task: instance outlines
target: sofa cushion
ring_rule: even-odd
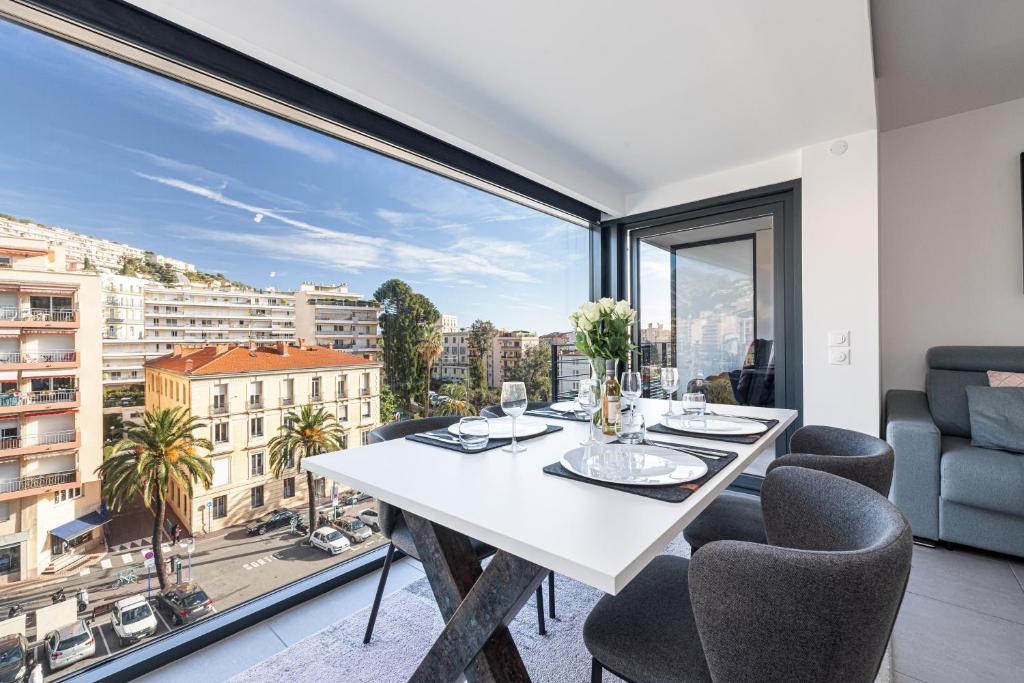
[[[969,411],[965,387],[970,386],[988,386],[988,377],[986,372],[971,371],[943,370],[932,369],[927,373],[926,390],[930,412],[936,425],[943,435],[969,438],[971,436]]]
[[[968,398],[971,427],[971,444],[978,447],[1024,453],[1024,387],[982,387],[968,386],[966,390]]]
[[[944,436],[942,440],[941,475],[941,495],[943,499],[961,504],[1024,517],[1024,456],[1002,451],[972,446],[968,439]]]
[[[1017,373],[992,370],[987,372],[990,386],[995,387],[1024,387],[1024,373]]]

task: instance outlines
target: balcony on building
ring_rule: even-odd
[[[29,475],[6,479],[0,479],[0,502],[7,501],[23,497],[44,495],[63,490],[81,486],[82,482],[80,470],[76,468],[54,472]]]
[[[0,415],[14,415],[37,411],[47,411],[73,408],[79,406],[79,393],[77,389],[59,389],[57,390],[45,390],[22,392],[9,392],[0,394]]]
[[[72,349],[51,350],[30,352],[12,351],[0,351],[0,370],[33,370],[70,369],[78,367],[79,361],[77,352]]]
[[[37,455],[74,449],[80,447],[80,433],[77,429],[71,428],[44,432],[36,434],[25,434],[21,433],[9,436],[0,436],[0,457],[27,455]]]

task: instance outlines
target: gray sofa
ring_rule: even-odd
[[[947,541],[1024,557],[1024,455],[971,446],[971,428],[965,387],[972,385],[988,386],[987,370],[1024,372],[1024,347],[981,347],[950,346],[931,348],[927,354],[927,391],[892,390],[886,396],[886,437],[896,453],[891,498],[910,520],[914,535],[926,539]]]

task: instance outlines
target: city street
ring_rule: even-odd
[[[270,532],[262,536],[249,536],[243,527],[234,527],[226,531],[196,538],[191,567],[191,580],[197,583],[213,601],[215,610],[221,611],[385,544],[387,540],[379,533],[335,556],[304,544],[307,537],[286,529]],[[58,675],[82,668],[122,649],[110,624],[109,605],[122,598],[139,593],[148,594],[155,611],[158,586],[155,570],[148,581],[142,552],[135,552],[107,556],[104,561],[110,568],[93,565],[79,575],[21,591],[15,589],[0,591],[0,615],[12,605],[18,603],[26,614],[51,603],[51,594],[63,586],[68,600],[74,600],[76,591],[83,586],[89,590],[90,606],[83,616],[87,618],[97,615],[91,622],[96,640],[96,656],[54,673]],[[165,557],[178,556],[183,560],[182,581],[189,581],[189,567],[185,545],[165,545]],[[119,573],[134,568],[137,582],[112,588]],[[344,511],[350,516],[367,508],[376,508],[376,501],[368,500]],[[158,635],[172,629],[165,615],[157,611],[159,626]],[[31,617],[27,635],[31,646],[37,638]],[[172,572],[168,577],[173,583],[176,578]]]

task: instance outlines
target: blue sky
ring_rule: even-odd
[[[0,87],[5,99],[0,111],[0,212],[123,242],[195,263],[200,269],[261,286],[293,289],[302,281],[348,282],[351,290],[370,295],[383,280],[397,276],[431,298],[442,312],[457,314],[461,325],[486,317],[500,326],[545,332],[568,329],[567,315],[588,297],[586,230],[522,206],[16,26],[0,20]]]

